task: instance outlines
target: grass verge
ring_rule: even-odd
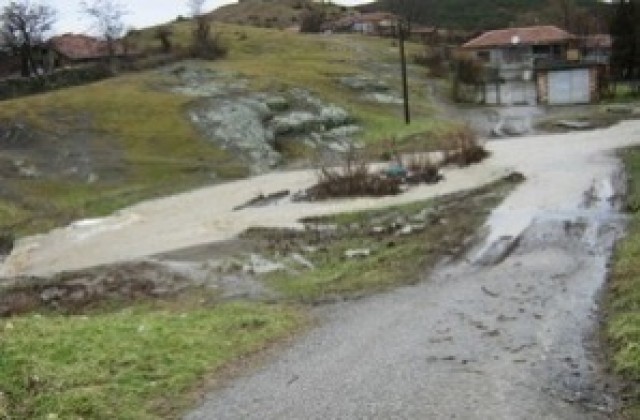
[[[612,354],[611,361],[613,369],[624,378],[629,381],[624,397],[628,404],[623,411],[622,418],[635,419],[640,418],[640,149],[632,149],[623,152],[623,158],[629,178],[629,188],[627,200],[627,209],[631,217],[626,238],[618,244],[606,300],[606,314],[605,335],[611,347]]]
[[[175,416],[190,403],[188,393],[210,373],[263,347],[270,342],[290,334],[302,321],[302,316],[290,307],[236,303],[188,310],[150,308],[139,306],[118,312],[85,316],[24,316],[0,321],[0,418],[14,419],[23,418],[99,418],[142,419]]]
[[[291,301],[313,303],[352,298],[387,290],[397,286],[417,283],[444,256],[456,257],[462,254],[489,213],[512,189],[518,180],[505,179],[479,189],[407,205],[379,210],[346,214],[307,221],[309,228],[304,232],[282,232],[280,236],[273,232],[254,232],[247,235],[271,238],[270,249],[276,256],[294,252],[304,253],[304,249],[314,248],[315,252],[305,254],[316,269],[301,272],[291,271],[269,275],[265,281]]]

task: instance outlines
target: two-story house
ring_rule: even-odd
[[[582,56],[577,37],[555,26],[537,26],[521,28],[511,28],[486,32],[463,45],[461,49],[484,63],[485,71],[482,90],[484,102],[488,104],[527,104],[531,105],[539,103],[556,105],[588,103],[598,99],[598,63],[593,60],[587,60]]]

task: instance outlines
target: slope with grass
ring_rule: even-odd
[[[248,172],[241,159],[207,141],[187,119],[187,109],[195,99],[169,92],[167,74],[160,69],[122,76],[89,85],[3,102],[0,108],[0,132],[5,139],[11,137],[16,145],[0,144],[0,154],[16,162],[31,161],[32,153],[39,156],[35,176],[30,165],[20,169],[20,176],[2,176],[0,192],[0,230],[11,230],[20,235],[43,231],[76,219],[102,215],[146,198],[167,194],[219,180],[246,176]],[[228,58],[214,62],[200,62],[198,66],[234,73],[248,79],[253,91],[277,93],[293,88],[305,88],[324,101],[337,104],[347,109],[364,129],[362,139],[372,151],[381,144],[380,139],[396,136],[401,139],[419,133],[436,134],[447,130],[454,125],[434,118],[434,113],[422,92],[421,71],[414,71],[414,125],[407,127],[403,125],[400,106],[367,102],[356,92],[351,92],[336,81],[342,75],[364,74],[387,80],[392,88],[398,89],[397,52],[392,41],[354,36],[308,36],[273,30],[218,24],[214,27],[230,51]],[[187,47],[193,23],[184,21],[172,24],[174,46],[178,49]],[[135,33],[132,42],[142,49],[156,49],[155,28]],[[101,165],[96,164],[79,175],[76,166],[86,164],[85,160],[100,162],[105,153],[113,155],[113,159]],[[58,171],[52,174],[42,168],[57,161]],[[30,138],[36,138],[32,150],[22,144]]]
[[[217,369],[263,348],[266,344],[289,334],[302,324],[302,314],[288,307],[235,303],[212,307],[190,304],[141,305],[112,313],[97,313],[80,316],[25,316],[0,321],[0,415],[4,419],[49,418],[126,419],[175,418],[175,414],[189,405],[199,383]]]
[[[628,393],[627,398],[630,405],[626,408],[625,417],[631,419],[640,417],[640,149],[631,149],[622,153],[630,182],[627,200],[627,209],[630,214],[630,219],[627,236],[618,247],[609,285],[606,301],[606,321],[605,334],[612,347],[612,365],[615,370],[629,381]]]

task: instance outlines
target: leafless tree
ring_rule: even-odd
[[[383,4],[386,8],[386,9],[399,16],[403,21],[406,26],[406,29],[410,32],[412,25],[419,22],[423,19],[428,8],[428,3],[423,0],[384,0]]]
[[[45,35],[51,30],[56,18],[56,11],[49,6],[27,0],[22,0],[18,1],[13,1],[3,8],[0,17],[0,37],[10,48],[19,53],[21,60],[21,72],[23,76],[28,76],[37,73],[37,68],[33,54],[34,47],[44,42]]]
[[[93,0],[89,2],[85,1],[81,2],[82,11],[94,21],[94,27],[100,34],[107,43],[108,51],[111,58],[115,58],[117,41],[124,34],[125,28],[124,17],[129,13],[126,6],[113,0]]]
[[[204,4],[206,3],[206,0],[188,0],[187,2],[187,6],[189,10],[189,12],[192,17],[196,17],[202,15],[203,11]]]
[[[171,38],[173,34],[171,27],[167,26],[161,26],[156,30],[155,34],[155,38],[159,40],[161,45],[161,49],[163,53],[167,53],[171,52],[172,48],[172,42]]]

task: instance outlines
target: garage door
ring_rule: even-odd
[[[549,72],[549,103],[553,105],[574,104],[590,103],[589,69],[573,69],[571,70],[566,70]]]

